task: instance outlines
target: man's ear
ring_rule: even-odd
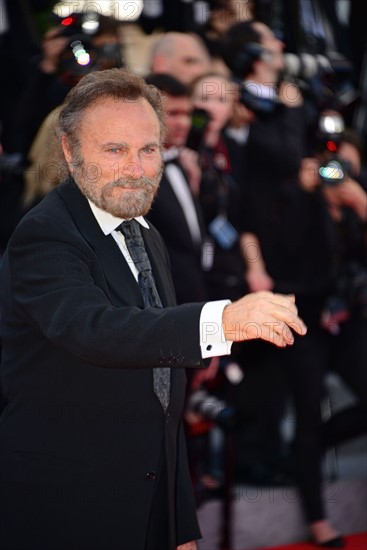
[[[61,143],[64,155],[67,162],[69,166],[70,172],[72,172],[72,157],[70,151],[68,140],[66,135],[64,133],[61,138]]]

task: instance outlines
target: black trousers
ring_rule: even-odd
[[[346,440],[367,433],[367,320],[350,320],[342,324],[340,334],[333,336],[319,327],[319,308],[303,308],[300,302],[299,307],[300,314],[308,326],[308,334],[303,338],[296,337],[295,345],[284,350],[284,360],[295,408],[296,422],[295,453],[299,487],[307,518],[311,522],[325,518],[322,496],[322,467],[323,453],[328,446],[333,446]],[[324,381],[328,371],[335,371],[351,390],[356,398],[355,404],[336,413],[326,422],[322,423],[320,405],[325,394]]]

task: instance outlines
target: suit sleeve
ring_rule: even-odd
[[[133,306],[117,307],[112,303],[105,290],[96,281],[96,272],[101,271],[98,259],[91,248],[83,241],[76,239],[67,229],[64,233],[44,216],[35,219],[31,218],[21,223],[12,238],[4,262],[2,290],[4,306],[16,311],[21,327],[34,332],[36,338],[45,339],[92,365],[113,368],[150,367],[159,366],[167,356],[175,360],[166,366],[175,367],[202,367],[199,338],[199,319],[203,304],[189,304],[161,309],[152,308],[142,309]]]

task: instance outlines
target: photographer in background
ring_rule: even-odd
[[[238,94],[237,86],[232,80],[219,73],[210,72],[195,79],[191,87],[193,106],[193,124],[186,144],[197,151],[202,172],[199,190],[199,199],[202,210],[206,233],[203,255],[202,268],[208,297],[215,296],[229,296],[232,301],[245,292],[244,270],[245,266],[241,253],[241,235],[244,230],[241,211],[243,180],[245,171],[243,148],[227,134],[226,130],[233,115],[233,110]],[[228,360],[219,360],[207,370],[211,377],[205,381],[200,373],[195,373],[191,382],[186,414],[191,445],[192,461],[196,466],[196,480],[198,498],[210,498],[214,496],[223,496],[226,483],[224,472],[224,452],[226,425],[233,422],[235,413],[233,403],[234,384],[228,374]],[[242,371],[237,361],[241,344],[233,348],[230,363],[241,381],[243,377]]]
[[[0,157],[0,254],[4,251],[8,241],[18,221],[30,204],[24,204],[24,197],[28,192],[24,180],[24,172],[33,163],[29,156],[32,144],[43,122],[50,113],[62,103],[67,93],[80,79],[85,74],[92,71],[123,66],[119,33],[120,23],[113,18],[90,12],[74,13],[63,19],[57,18],[58,25],[47,32],[42,43],[42,55],[35,59],[27,84],[13,116],[13,147],[10,155],[6,149]],[[40,165],[36,165],[36,177],[40,178]],[[49,162],[55,164],[55,158],[50,155]]]
[[[1,257],[9,236],[8,210],[13,211],[13,205],[18,202],[21,189],[19,185],[7,185],[8,176],[2,170],[4,162],[8,165],[16,165],[20,159],[19,154],[13,155],[16,151],[14,124],[17,117],[18,102],[28,82],[31,59],[40,52],[40,36],[39,19],[43,11],[50,10],[53,4],[52,0],[3,0],[0,5],[0,57],[1,75],[0,98],[0,141],[2,145],[0,152],[0,253]]]
[[[367,431],[367,340],[367,243],[366,238],[367,194],[362,185],[363,163],[361,139],[353,130],[342,130],[340,114],[328,112],[320,117],[320,127],[324,132],[317,135],[315,148],[317,156],[302,160],[299,178],[298,200],[293,202],[293,242],[298,245],[288,249],[288,262],[284,253],[285,270],[276,277],[276,289],[296,293],[299,310],[308,323],[309,331],[302,345],[295,345],[293,353],[285,353],[283,357],[296,416],[295,451],[295,465],[300,492],[306,516],[315,545],[339,548],[344,547],[344,539],[328,520],[325,514],[323,499],[322,474],[323,453],[328,446],[334,446],[349,438],[357,437]],[[325,392],[325,377],[330,370],[335,371],[352,391],[355,397],[354,405],[333,414],[327,422],[322,422],[320,405]]]
[[[283,80],[284,63],[283,44],[267,25],[255,20],[250,20],[233,24],[223,36],[222,43],[223,56],[235,79],[239,82],[241,103],[255,115],[255,119],[247,128],[247,140],[242,146],[242,155],[246,157],[246,170],[244,174],[245,199],[242,206],[241,216],[246,223],[247,238],[241,243],[243,251],[247,251],[246,281],[250,291],[255,289],[270,290],[274,288],[278,273],[294,269],[288,263],[287,251],[292,245],[294,233],[287,215],[293,211],[292,203],[294,195],[298,191],[297,176],[301,161],[305,154],[305,132],[303,98],[299,90],[294,84]],[[272,352],[270,346],[251,343],[244,358],[246,383],[241,385],[239,402],[240,414],[244,420],[239,431],[236,449],[237,475],[239,481],[259,485],[276,485],[288,483],[289,476],[283,463],[284,445],[280,429],[286,402],[286,389],[282,364],[283,356]]]
[[[30,64],[33,57],[39,54],[42,32],[41,27],[44,14],[49,12],[56,3],[56,0],[2,0],[0,7],[0,58],[1,76],[0,99],[0,119],[2,123],[2,145],[8,153],[13,153],[13,129],[18,100],[26,86],[29,75]]]
[[[274,282],[275,291],[296,294],[299,310],[310,330],[303,342],[282,355],[267,353],[272,359],[272,369],[285,369],[296,416],[295,455],[295,468],[303,506],[314,542],[317,546],[342,548],[345,541],[336,528],[331,525],[326,516],[323,503],[322,468],[323,454],[326,448],[367,432],[367,372],[365,367],[367,355],[367,242],[366,234],[367,202],[363,142],[353,130],[343,128],[343,121],[339,113],[326,112],[320,115],[319,131],[314,137],[315,156],[302,159],[298,179],[287,182],[270,222],[280,220],[268,237],[273,239],[273,256],[278,261],[272,262],[268,255],[264,255],[263,270]],[[355,401],[353,405],[334,414],[329,421],[323,423],[321,416],[321,402],[325,392],[325,377],[330,370],[335,371],[353,392]],[[264,405],[264,391],[260,401],[251,381],[247,350],[246,389],[250,388],[256,399],[259,421],[271,412],[274,424],[279,421],[269,400]],[[280,399],[272,385],[273,399]]]
[[[274,2],[270,0],[257,0],[254,4],[255,17],[269,25],[285,44],[287,72],[301,87],[305,97],[309,118],[317,119],[320,110],[331,107],[342,112],[347,125],[357,130],[364,140],[364,154],[367,155],[367,36],[365,30],[364,3],[348,0],[278,0]],[[325,98],[333,100],[333,105],[325,104]]]
[[[280,0],[273,2],[266,0],[257,0],[254,6],[255,17],[269,25],[285,45],[286,71],[288,76],[295,79],[303,91],[310,110],[317,117],[317,108],[325,106],[325,102],[333,101],[335,108],[347,109],[357,96],[358,78],[360,63],[357,59],[363,50],[362,41],[353,27],[355,17],[364,18],[359,3],[349,1],[329,0],[295,0],[291,2]]]
[[[61,19],[57,16],[57,26],[50,28],[45,35],[42,45],[42,54],[38,61],[33,68],[33,72],[19,105],[17,127],[18,145],[17,150],[26,158],[29,149],[35,135],[45,117],[56,107],[61,104],[69,90],[88,72],[123,66],[119,33],[120,23],[113,18],[92,12],[72,13],[68,17]],[[89,58],[79,59],[80,47],[84,49]],[[80,42],[79,51],[77,43]]]

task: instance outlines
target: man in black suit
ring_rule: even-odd
[[[290,326],[301,335],[307,331],[298,315],[293,297],[264,293],[249,295],[236,302],[193,303],[176,306],[165,246],[158,232],[144,220],[157,190],[162,170],[161,152],[164,135],[162,103],[159,92],[129,71],[114,69],[90,73],[69,93],[61,109],[58,128],[70,177],[24,217],[11,238],[3,261],[1,299],[3,330],[2,384],[7,404],[0,423],[1,475],[0,527],[2,549],[43,550],[154,550],[194,550],[199,533],[187,463],[181,415],[185,391],[185,368],[199,368],[208,355],[229,354],[231,341],[264,338],[283,348],[294,341]],[[135,240],[150,259],[135,258],[124,220],[133,220],[126,225],[141,233],[145,249],[136,233]],[[150,307],[146,302],[147,289],[162,302]]]
[[[193,107],[190,93],[187,87],[171,75],[162,73],[149,75],[145,80],[156,87],[162,92],[165,109],[165,119],[167,132],[163,154],[164,169],[158,193],[148,217],[163,237],[170,257],[172,274],[178,304],[194,301],[201,301],[207,299],[202,261],[205,229],[200,204],[197,197],[199,189],[201,174],[197,152],[185,146],[191,128],[192,114]]]

